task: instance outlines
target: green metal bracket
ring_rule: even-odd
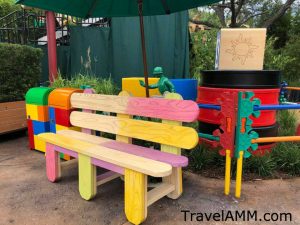
[[[248,151],[250,147],[254,152],[258,147],[258,144],[253,144],[252,145],[251,140],[259,137],[257,133],[252,130],[252,126],[251,126],[253,122],[249,117],[252,115],[256,118],[260,116],[260,111],[254,111],[254,107],[255,105],[259,105],[261,104],[260,100],[255,98],[252,100],[250,99],[254,96],[254,92],[239,92],[238,95],[238,101],[237,124],[236,129],[235,152],[235,157],[239,159],[239,152],[244,151],[244,158],[247,158],[251,156],[251,153]]]

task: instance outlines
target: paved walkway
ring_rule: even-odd
[[[82,199],[78,193],[77,170],[76,166],[62,172],[63,180],[55,184],[48,182],[45,172],[45,162],[43,153],[27,150],[28,145],[26,136],[18,136],[10,138],[0,136],[4,140],[0,140],[0,225],[14,224],[35,225],[103,225],[121,225],[127,222],[123,210],[123,185],[121,180],[117,179],[98,188],[98,193],[95,199],[89,202]],[[194,224],[267,224],[300,224],[300,178],[287,180],[272,180],[249,182],[243,182],[242,198],[238,201],[231,196],[227,197],[223,195],[223,180],[205,178],[185,171],[184,178],[184,194],[178,201],[164,198],[150,207],[145,225],[171,225]],[[195,213],[216,213],[228,212],[229,210],[257,210],[259,219],[264,213],[280,213],[287,212],[292,214],[292,222],[285,223],[281,222],[265,222],[261,221],[253,222],[218,222],[214,221],[206,222],[195,221],[197,216],[193,216],[193,222],[184,220],[184,214],[181,210],[189,210]],[[186,213],[187,219],[190,220],[191,215]],[[201,220],[201,214],[198,214],[198,220]]]

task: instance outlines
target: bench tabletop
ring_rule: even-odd
[[[152,176],[157,177],[164,177],[170,175],[172,171],[171,165],[165,163],[142,157],[115,150],[112,150],[106,147],[93,144],[83,141],[68,137],[61,134],[47,133],[38,134],[38,138],[48,143],[62,147],[79,153],[87,156],[101,160],[126,168]]]

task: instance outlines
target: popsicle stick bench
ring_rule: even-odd
[[[61,178],[61,170],[59,152],[78,158],[79,178],[79,192],[83,199],[90,200],[96,195],[97,186],[107,182],[124,174],[125,198],[125,213],[128,220],[135,225],[143,222],[147,216],[147,207],[164,196],[176,199],[182,194],[182,168],[188,165],[188,159],[180,154],[180,148],[191,149],[198,143],[198,134],[193,128],[181,126],[181,122],[191,122],[197,119],[198,113],[198,107],[195,102],[175,99],[181,97],[176,94],[169,94],[165,97],[174,99],[152,98],[137,98],[126,96],[125,92],[119,96],[77,93],[71,95],[71,104],[73,108],[81,108],[83,112],[73,111],[70,116],[71,125],[83,128],[84,132],[65,130],[60,131],[56,134],[52,133],[42,133],[37,137],[46,142],[46,167],[48,180],[54,182]],[[149,141],[161,144],[161,151],[132,144],[132,138]],[[147,176],[163,177],[163,182],[155,188],[149,191],[147,189]],[[116,134],[116,140],[91,135],[93,130]],[[162,119],[162,123],[143,120],[134,119],[132,115]],[[96,166],[107,169],[110,171],[97,177]],[[116,116],[94,114],[95,111],[116,113]]]

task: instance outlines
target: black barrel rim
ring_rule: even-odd
[[[243,89],[263,89],[280,88],[281,78],[281,72],[274,70],[202,70],[201,75],[200,85],[204,87],[222,88]]]

